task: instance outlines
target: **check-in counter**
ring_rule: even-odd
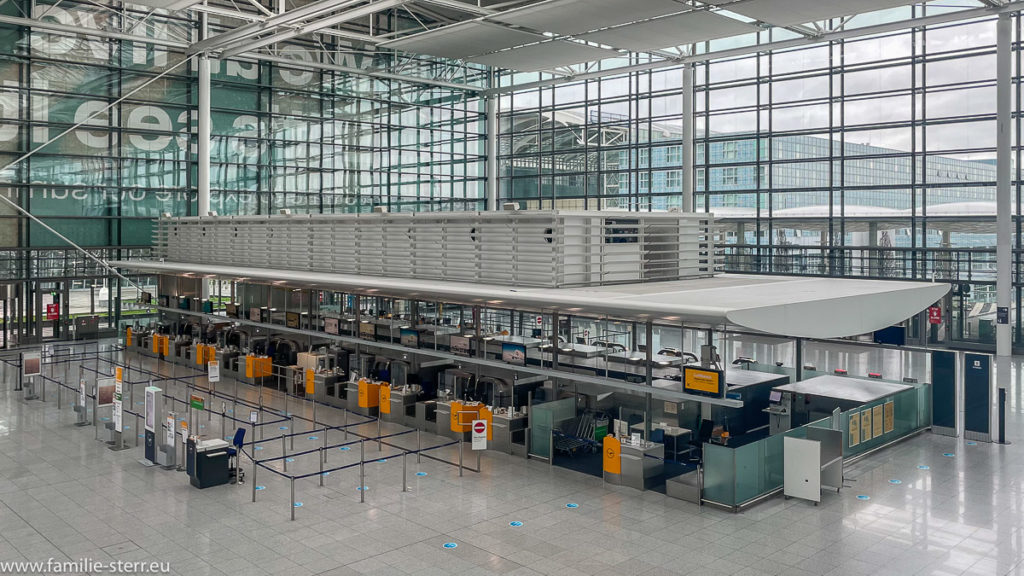
[[[414,426],[416,419],[416,400],[422,388],[417,385],[409,385],[400,387],[392,387],[389,397],[390,407],[390,411],[384,420],[407,426]]]
[[[437,401],[435,404],[435,433],[440,436],[452,438],[458,438],[458,434],[451,429],[451,414],[452,406],[450,402],[444,401]]]
[[[341,376],[335,372],[319,372],[314,375],[314,383],[315,397],[318,402],[325,403],[331,406],[343,408],[347,407],[346,383],[341,382]]]
[[[655,484],[664,473],[664,445],[643,440],[633,445],[630,438],[618,438],[607,435],[603,443],[604,461],[604,480],[609,484],[626,486],[641,490],[645,490]]]
[[[431,400],[416,402],[415,407],[415,418],[413,424],[415,428],[426,431],[436,431],[437,414],[436,416],[437,400]]]
[[[489,447],[493,450],[514,455],[521,455],[525,457],[526,450],[525,439],[526,429],[528,420],[527,415],[521,412],[510,413],[505,409],[499,409],[493,416],[493,440]]]

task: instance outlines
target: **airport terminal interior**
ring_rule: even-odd
[[[1022,228],[1024,1],[1012,0],[218,0],[0,0],[0,574],[694,576],[1024,576],[1024,234]]]

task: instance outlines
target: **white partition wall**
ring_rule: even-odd
[[[505,211],[497,212],[253,216],[232,217],[164,218],[158,222],[155,240],[157,255],[165,260],[234,266],[490,283],[539,287],[581,286],[708,277],[722,270],[713,218],[711,214]]]

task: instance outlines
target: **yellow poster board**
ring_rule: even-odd
[[[362,408],[374,408],[379,406],[380,399],[379,384],[370,382],[364,379],[360,379],[358,386],[358,405]]]
[[[883,405],[877,405],[872,408],[872,413],[873,429],[872,436],[876,438],[883,435]]]
[[[125,342],[126,347],[131,347],[132,345],[132,331],[131,327],[126,327],[126,344]]]
[[[379,401],[379,410],[381,414],[391,414],[391,389],[390,385],[381,385],[379,389],[380,400]]]
[[[169,336],[162,336],[161,339],[163,354],[165,358],[170,356],[169,350],[170,350],[169,342],[170,342]]]
[[[603,471],[607,473],[616,474],[621,474],[621,444],[619,440],[610,434],[603,437]]]
[[[154,353],[159,353],[159,349],[160,335],[154,334],[151,338],[151,351]]]
[[[857,413],[852,413],[849,418],[849,445],[851,448],[859,445],[860,441],[860,415]]]
[[[866,442],[872,439],[872,413],[870,409],[860,411],[861,422],[860,424],[861,430],[861,442]]]
[[[894,429],[894,400],[889,400],[884,405],[884,433],[891,433]]]
[[[122,382],[123,380],[123,371],[122,367],[116,367],[115,370],[115,381],[118,382]]]

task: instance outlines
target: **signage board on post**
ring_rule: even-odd
[[[115,380],[111,378],[105,378],[97,380],[97,407],[103,407],[110,406],[114,403],[115,385]]]
[[[487,450],[487,440],[488,424],[487,420],[473,420],[471,427],[472,450]]]
[[[114,429],[119,432],[122,431],[122,380],[118,377],[115,382],[113,401],[113,415]],[[119,367],[117,371],[121,371]],[[120,377],[120,372],[117,373]]]
[[[84,409],[86,405],[87,395],[86,383],[85,380],[80,380],[79,389],[79,405]]]
[[[249,422],[254,425],[258,423],[258,419],[259,413],[257,410],[251,410],[249,416]]]
[[[196,395],[190,395],[190,406],[195,410],[203,411],[205,408],[205,400],[203,397]]]
[[[41,374],[41,352],[37,351],[32,352],[24,352],[21,354],[22,364],[22,374],[26,377],[36,376]]]
[[[220,381],[219,361],[210,361],[208,364],[208,382],[212,384]]]
[[[166,418],[165,425],[165,441],[166,445],[170,446],[174,446],[175,442],[175,431],[174,422],[175,418],[173,414],[169,414]]]
[[[942,324],[942,311],[940,306],[932,306],[928,308],[928,319],[930,324]]]

